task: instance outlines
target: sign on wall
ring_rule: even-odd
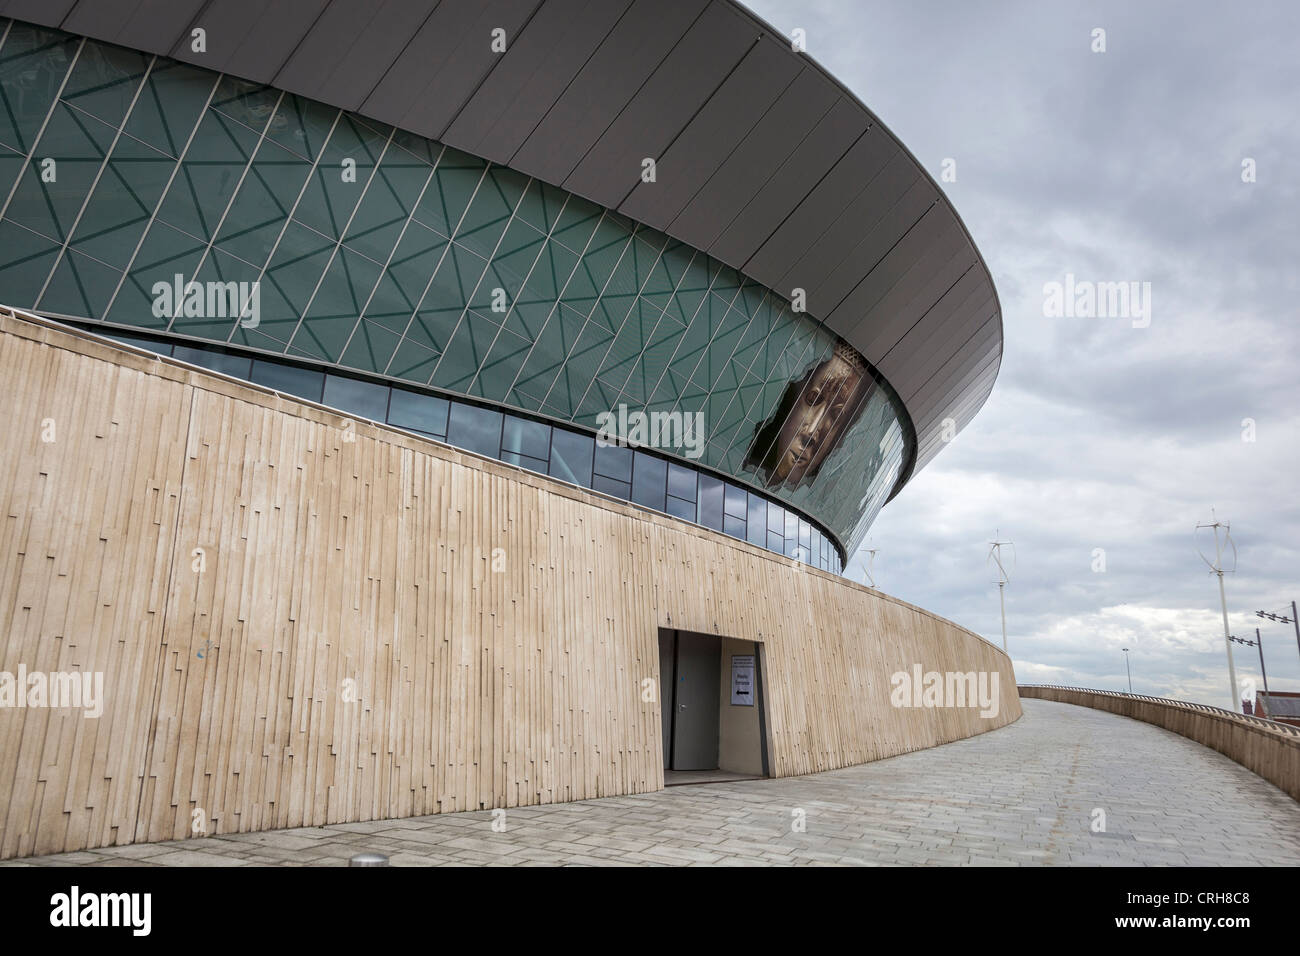
[[[731,691],[731,705],[753,706],[755,702],[755,689],[754,682],[755,660],[754,655],[733,655],[731,659],[732,670]]]

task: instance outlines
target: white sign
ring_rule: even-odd
[[[733,655],[731,659],[732,666],[731,699],[731,705],[753,706],[755,702],[754,676],[755,666],[755,655]]]

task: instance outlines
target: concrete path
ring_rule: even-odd
[[[344,865],[353,854],[372,850],[389,856],[393,865],[789,865],[793,864],[928,865],[1295,865],[1300,864],[1300,805],[1269,783],[1212,750],[1160,728],[1091,709],[1037,700],[1024,700],[1024,718],[1011,726],[968,740],[847,769],[802,777],[677,787],[650,794],[508,810],[505,832],[493,832],[490,811],[222,836],[85,851],[12,861],[7,865]],[[1106,816],[1104,833],[1092,829],[1100,811]]]

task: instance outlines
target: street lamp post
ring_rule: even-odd
[[[1256,640],[1252,641],[1234,636],[1229,637],[1229,641],[1249,646],[1256,646],[1259,652],[1260,661],[1264,687],[1264,703],[1259,702],[1258,695],[1256,698],[1256,707],[1264,710],[1264,716],[1268,716],[1266,702],[1269,696],[1266,671],[1264,665],[1264,660],[1262,652],[1262,640],[1258,627],[1256,630]]]
[[[1125,654],[1126,666],[1126,670],[1128,677],[1128,689],[1130,694],[1132,694],[1131,668],[1129,664],[1129,648],[1124,648],[1122,649]]]
[[[995,531],[995,540],[992,542],[988,560],[994,563],[998,570],[998,581],[1004,653],[1008,653],[1007,644],[1004,589],[1009,580],[1009,576],[1006,572],[1001,559],[1001,549],[1005,546],[1011,546],[1013,562],[1015,555],[1013,543],[1009,541],[1005,542],[998,540],[999,534]]]
[[[1259,628],[1256,628],[1256,644],[1259,654],[1261,667],[1261,671],[1264,687],[1264,694],[1266,703],[1265,714],[1267,717],[1267,704],[1270,700],[1267,681],[1267,676],[1262,649],[1262,639]]]

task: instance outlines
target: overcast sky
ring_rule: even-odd
[[[1045,0],[749,0],[749,6],[785,34],[802,27],[811,54],[864,101],[936,177],[953,158],[958,179],[942,185],[989,264],[1003,307],[1005,349],[998,385],[975,420],[885,508],[869,534],[876,586],[1001,642],[995,569],[985,562],[995,530],[1014,543],[1017,559],[1007,591],[1007,637],[1019,681],[1125,689],[1124,647],[1130,647],[1135,692],[1230,706],[1218,583],[1197,554],[1192,527],[1216,515],[1230,521],[1239,560],[1225,580],[1231,631],[1250,638],[1261,624],[1271,688],[1300,691],[1300,652],[1293,627],[1258,620],[1255,610],[1279,611],[1300,596],[1300,313],[1296,275],[1300,265],[1300,66],[1295,53],[1300,3],[1052,2]],[[1045,317],[1044,286],[1069,274],[1079,280],[1151,282],[1151,324],[1137,329],[1132,318]],[[1239,678],[1260,676],[1256,648],[1233,645]],[[1094,28],[1105,29],[1106,52],[1092,52]],[[1255,159],[1256,183],[1241,179],[1245,158]],[[1243,419],[1254,419],[1254,441],[1244,441]],[[1105,572],[1093,571],[1097,548],[1104,549]]]

